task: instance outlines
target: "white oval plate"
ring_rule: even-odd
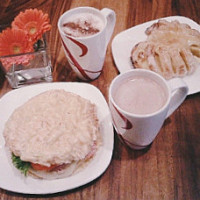
[[[133,27],[122,32],[115,36],[115,37],[112,42],[112,52],[115,63],[120,73],[123,73],[133,68],[130,57],[132,48],[139,42],[146,40],[147,37],[145,33],[145,30],[154,23],[158,21],[158,19],[156,20],[150,21]],[[200,78],[200,65],[193,74],[184,77],[183,79],[189,87],[189,91],[188,95],[196,93],[200,91],[200,86],[199,82]],[[188,18],[180,16],[169,16],[171,17],[161,18],[170,21],[177,20],[181,23],[185,23],[189,25],[193,28],[199,31],[200,31],[200,25]]]
[[[15,192],[21,193],[34,194],[44,194],[55,193],[76,188],[90,182],[100,176],[107,168],[110,163],[112,155],[113,150],[114,136],[110,113],[107,103],[104,98],[101,92],[95,87],[89,84],[85,83],[76,83],[72,82],[64,83],[58,82],[60,83],[46,83],[33,85],[14,90],[4,95],[0,100],[0,114],[1,118],[0,123],[0,158],[1,162],[0,167],[0,188]],[[4,124],[15,109],[24,103],[29,99],[38,94],[45,91],[49,90],[52,89],[63,89],[67,91],[75,93],[89,100],[97,106],[98,110],[98,116],[100,123],[100,130],[102,134],[103,139],[103,143],[96,154],[93,160],[89,164],[89,165],[80,172],[72,176],[63,179],[49,180],[42,180],[24,176],[9,163],[9,160],[5,151],[5,142],[3,136]]]

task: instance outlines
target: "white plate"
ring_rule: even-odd
[[[35,194],[43,194],[60,192],[78,187],[90,182],[100,176],[107,168],[110,163],[112,155],[114,138],[112,122],[111,121],[110,112],[107,104],[101,92],[95,87],[89,84],[85,83],[46,83],[42,84],[38,84],[17,89],[7,93],[0,100],[0,114],[1,118],[0,123],[0,180],[0,187],[7,190],[20,193]],[[4,125],[7,120],[14,110],[25,102],[32,97],[42,92],[46,91],[51,89],[63,89],[77,94],[87,99],[88,99],[96,105],[98,109],[98,117],[100,121],[100,128],[103,138],[103,143],[96,154],[93,160],[89,164],[89,165],[80,172],[72,176],[63,179],[49,180],[42,180],[36,179],[29,177],[24,177],[18,170],[14,169],[15,167],[10,164],[7,156],[5,150],[5,142],[2,133],[3,133]]]
[[[114,59],[116,65],[120,73],[123,73],[128,70],[133,69],[133,67],[130,59],[131,51],[135,44],[142,41],[146,40],[147,37],[145,33],[145,30],[154,23],[158,21],[159,20],[153,20],[133,27],[122,32],[115,36],[115,37],[112,42],[112,52]],[[200,86],[199,82],[200,78],[200,67],[196,69],[196,70],[193,74],[185,77],[183,79],[187,84],[189,88],[189,94],[193,94],[199,92],[200,90]],[[190,19],[185,17],[179,16],[173,16],[164,18],[163,19],[169,20],[167,21],[177,20],[182,23],[185,23],[189,25],[193,28],[199,31],[200,31],[200,27],[197,23]]]

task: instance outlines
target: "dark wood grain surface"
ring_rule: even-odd
[[[42,198],[48,199],[87,200],[158,200],[166,199],[169,200],[175,199],[184,200],[196,200],[200,199],[200,94],[198,93],[187,97],[183,104],[165,121],[164,125],[153,143],[149,148],[141,151],[134,151],[126,148],[115,135],[115,142],[112,160],[106,172],[100,177],[88,184],[76,189],[46,196],[26,195],[14,193],[0,189],[0,200],[8,200],[12,199],[16,200]],[[0,24],[9,24],[19,12],[28,8],[36,8],[41,9],[49,14],[52,26],[52,29],[48,36],[49,46],[53,68],[53,73],[54,81],[64,82],[75,81],[81,82],[71,70],[63,52],[57,27],[57,22],[60,15],[71,8],[82,6],[91,6],[100,9],[107,7],[115,10],[117,17],[117,21],[112,39],[117,34],[126,29],[138,24],[154,19],[162,17],[178,15],[188,17],[200,24],[200,0],[125,0],[121,1],[113,0],[17,0],[0,0]],[[118,73],[112,57],[111,47],[109,43],[104,65],[103,71],[99,78],[89,83],[98,87],[108,101],[108,89],[111,81]],[[2,71],[0,71],[0,97],[11,90],[11,89]]]

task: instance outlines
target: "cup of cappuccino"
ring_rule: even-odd
[[[88,81],[96,79],[101,73],[103,66],[105,58],[107,47],[113,32],[116,20],[116,16],[114,11],[110,9],[106,8],[99,10],[95,8],[91,7],[78,7],[68,11],[61,15],[58,21],[58,27],[61,38],[62,44],[67,58],[70,65],[80,79]]]
[[[161,128],[166,118],[169,116],[179,107],[186,97],[188,92],[188,88],[184,81],[179,78],[175,78],[167,81],[162,77],[158,74],[149,70],[139,69],[133,69],[117,76],[113,80],[110,86],[109,91],[109,105],[111,113],[114,126],[117,133],[120,139],[126,144],[133,149],[142,149],[150,145],[153,141],[157,135]]]

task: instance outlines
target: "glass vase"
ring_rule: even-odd
[[[12,88],[18,88],[26,85],[43,82],[50,82],[53,80],[52,77],[52,69],[50,57],[47,50],[47,45],[45,37],[45,35],[42,39],[37,42],[34,46],[35,51],[30,53],[26,53],[13,55],[1,56],[0,58],[1,66],[5,72],[7,80]]]

